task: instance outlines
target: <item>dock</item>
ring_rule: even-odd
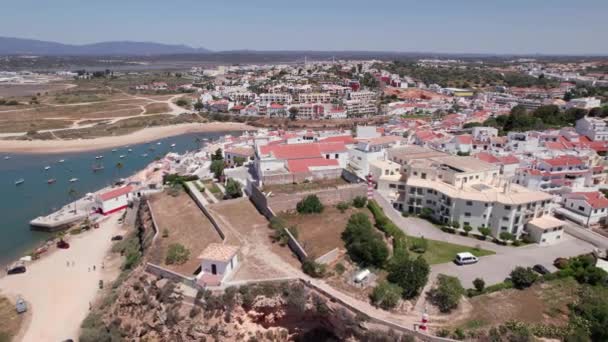
[[[94,200],[92,196],[88,196],[66,205],[59,210],[46,216],[41,216],[34,219],[29,222],[32,229],[37,230],[49,231],[50,232],[62,229],[74,223],[84,219],[90,216],[94,204]]]

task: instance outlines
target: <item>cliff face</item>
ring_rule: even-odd
[[[313,341],[368,340],[369,332],[362,328],[362,320],[349,311],[297,282],[248,285],[237,288],[230,288],[221,294],[213,294],[207,291],[200,291],[194,298],[183,295],[176,284],[166,279],[159,279],[138,269],[120,287],[116,298],[101,315],[102,324],[107,331],[119,336],[126,341],[241,341],[246,340],[269,341]],[[376,338],[379,333],[372,333]]]

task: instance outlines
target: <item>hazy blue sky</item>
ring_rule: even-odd
[[[0,35],[56,41],[68,43],[87,43],[112,40],[131,40],[186,44],[216,50],[239,49],[275,50],[359,50],[520,53],[608,53],[608,0],[349,0],[308,0],[304,1],[282,0],[223,0],[217,1],[193,0],[20,0],[4,2],[0,24]]]

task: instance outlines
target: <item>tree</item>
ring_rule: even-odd
[[[512,234],[508,232],[502,232],[499,234],[499,238],[504,241],[508,241],[516,239],[514,238],[516,237]]]
[[[465,231],[465,235],[468,235],[473,229],[470,225],[466,224],[465,226],[464,224],[463,230]]]
[[[199,100],[200,101],[195,102],[193,106],[194,109],[198,111],[200,111],[204,108],[204,104]]]
[[[186,107],[190,105],[190,102],[187,100],[183,98],[181,98],[176,101],[176,105],[180,106],[181,107]]]
[[[221,148],[218,148],[211,157],[212,162],[213,161],[218,160],[224,160],[223,153]]]
[[[370,297],[373,304],[383,309],[388,310],[394,308],[398,304],[400,299],[403,292],[403,289],[397,285],[385,281],[381,281],[374,289]]]
[[[488,227],[482,227],[478,228],[478,230],[483,236],[485,240],[491,233],[491,229]]]
[[[302,268],[303,272],[309,275],[314,278],[323,278],[326,272],[326,266],[322,264],[315,262],[314,259],[306,258],[302,264]]]
[[[316,195],[309,195],[297,203],[296,208],[299,214],[303,214],[320,213],[324,210],[324,206]]]
[[[515,288],[522,289],[529,287],[534,284],[538,277],[537,273],[530,267],[526,268],[518,266],[510,273],[510,277],[513,284]]]
[[[437,286],[429,291],[428,295],[427,295],[431,303],[437,306],[441,312],[447,313],[457,307],[460,300],[465,291],[457,277],[449,276],[443,274],[439,274],[437,280]]]
[[[244,157],[237,156],[233,158],[233,162],[238,166],[241,166],[248,160]]]
[[[421,256],[415,259],[400,258],[389,263],[387,280],[400,286],[403,290],[403,298],[410,299],[418,295],[426,283],[428,279],[430,268],[428,264],[424,258]]]
[[[353,199],[353,205],[357,208],[362,208],[366,205],[367,201],[367,198],[364,196],[358,196]]]
[[[173,244],[169,245],[166,257],[164,262],[168,265],[178,264],[179,265],[184,264],[189,258],[190,252],[187,248],[182,245],[178,243]]]
[[[225,167],[223,159],[219,160],[213,160],[210,167],[210,171],[213,172],[215,178],[220,179],[220,178],[222,175]]]
[[[363,213],[356,213],[350,217],[345,230],[342,234],[342,238],[345,243],[345,246],[351,259],[363,266],[372,265],[378,267],[383,267],[388,257],[389,251],[380,234],[375,231],[368,217]]]
[[[298,107],[294,106],[293,106],[289,108],[289,119],[292,120],[292,121],[297,119],[297,115],[299,111]]]
[[[484,290],[485,286],[485,281],[481,278],[475,278],[473,282],[473,284],[475,288],[478,292],[482,292]]]
[[[573,319],[576,324],[582,320],[587,327],[592,341],[608,341],[608,317],[608,288],[599,286],[584,286],[581,292],[579,301],[573,308],[574,315],[580,319]]]
[[[226,185],[226,193],[227,197],[233,199],[242,197],[243,193],[242,192],[241,184],[237,181],[231,178],[229,178]]]

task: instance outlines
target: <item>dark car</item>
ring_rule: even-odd
[[[8,275],[24,273],[26,272],[26,268],[25,263],[21,262],[17,262],[7,267],[7,273]]]
[[[115,235],[117,236],[113,236],[111,239],[111,241],[119,241],[123,239],[123,236],[121,235]]]
[[[540,264],[537,264],[533,266],[533,270],[542,275],[545,275],[551,273],[546,267]]]

